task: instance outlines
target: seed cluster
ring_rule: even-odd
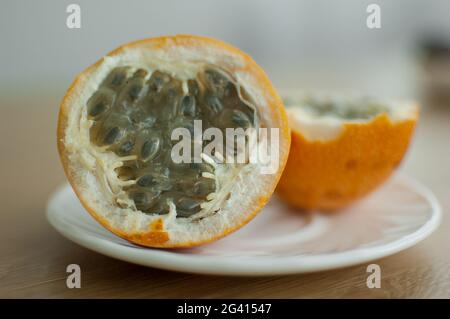
[[[87,102],[88,117],[93,123],[90,129],[90,142],[125,159],[124,164],[116,170],[119,178],[125,181],[136,181],[124,189],[140,211],[151,214],[166,214],[169,210],[169,201],[173,202],[177,209],[177,217],[189,217],[201,211],[201,204],[211,199],[209,195],[220,191],[220,186],[215,175],[216,167],[208,163],[174,163],[171,158],[171,148],[177,141],[170,140],[173,129],[182,127],[186,128],[193,134],[194,120],[202,120],[203,130],[213,126],[223,131],[227,128],[242,128],[255,127],[257,113],[241,96],[246,96],[246,92],[236,85],[228,73],[216,67],[207,66],[194,77],[185,83],[166,72],[156,70],[151,73],[142,68],[136,69],[125,66],[115,68],[110,72]]]
[[[337,117],[344,119],[370,119],[384,112],[388,112],[388,108],[375,99],[368,97],[362,97],[358,99],[330,98],[320,98],[309,96],[302,101],[301,102],[301,107],[313,114],[320,117],[326,116]],[[300,104],[293,101],[287,100],[285,102],[286,106],[296,105]]]

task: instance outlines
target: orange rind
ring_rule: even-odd
[[[418,119],[419,109],[417,103],[401,101],[384,100],[359,96],[346,96],[323,93],[306,94],[302,93],[289,92],[284,95],[292,134],[291,147],[288,161],[277,188],[277,192],[281,199],[293,206],[305,210],[317,210],[333,211],[346,206],[365,196],[381,185],[399,166],[409,146]]]

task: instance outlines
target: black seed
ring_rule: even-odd
[[[255,109],[246,103],[241,101],[239,104],[239,108],[247,117],[253,126],[255,123],[254,124],[255,114]]]
[[[143,187],[149,187],[154,186],[157,184],[156,181],[152,175],[145,175],[141,177],[137,180],[137,185]]]
[[[237,96],[237,90],[235,86],[232,82],[228,82],[224,89],[224,95],[228,97],[235,96]]]
[[[210,95],[206,97],[206,103],[210,110],[215,113],[219,113],[222,109],[223,107],[221,102],[217,96]]]
[[[114,91],[107,89],[101,89],[94,93],[92,97],[88,99],[87,106],[88,116],[93,117],[91,118],[99,117],[99,115],[104,114],[106,110],[110,108],[113,103],[115,94]]]
[[[119,139],[121,134],[121,130],[117,127],[112,127],[105,136],[103,140],[103,144],[106,145],[110,145],[114,143]]]
[[[218,87],[224,86],[229,82],[225,76],[218,72],[210,69],[205,71],[205,76],[207,80],[212,86],[217,88]]]
[[[234,110],[232,116],[232,122],[236,125],[240,127],[246,128],[250,126],[251,124],[246,114],[241,111],[238,110]]]
[[[194,194],[197,196],[202,196],[200,197],[206,196],[215,191],[215,184],[214,180],[208,179],[210,180],[204,179],[199,181],[194,184]]]
[[[96,117],[102,113],[106,110],[106,106],[104,102],[105,101],[99,101],[96,104],[88,108],[88,115],[92,117]]]
[[[166,199],[162,198],[152,207],[148,210],[150,214],[151,213],[154,214],[163,215],[169,213],[169,207],[166,201]]]
[[[198,211],[188,211],[180,209],[177,209],[177,217],[180,218],[186,218],[190,217],[196,213],[201,210],[200,208]]]
[[[128,81],[127,82],[125,90],[129,100],[134,101],[138,98],[142,90],[144,83],[144,79],[148,72],[142,69],[138,69],[133,75],[133,77]]]
[[[213,174],[214,172],[214,168],[210,164],[204,163],[190,163],[190,169],[192,174],[196,175],[196,178],[200,178],[203,172],[207,172]]]
[[[135,100],[138,98],[142,88],[142,86],[138,84],[137,84],[130,86],[128,93],[129,98],[134,101]]]
[[[189,198],[184,198],[180,200],[179,199],[177,206],[178,207],[181,209],[188,210],[192,210],[199,206],[201,203],[197,200]]]
[[[111,82],[111,85],[114,86],[120,86],[124,81],[126,76],[124,75],[126,74],[116,74],[113,78]]]
[[[207,84],[216,95],[220,97],[224,97],[225,95],[229,95],[230,91],[229,87],[233,85],[231,81],[229,81],[227,77],[219,72],[215,70],[210,69],[205,71],[204,77],[205,79]]]
[[[142,192],[138,192],[136,193],[132,193],[130,197],[132,198],[136,205],[137,206],[141,206],[147,204],[148,204],[148,199],[146,194]]]
[[[135,191],[130,194],[130,198],[135,202],[136,208],[143,211],[147,211],[151,206],[155,204],[155,202],[158,198],[160,196],[160,192],[143,192]]]
[[[162,79],[158,77],[154,79],[152,83],[151,81],[150,88],[150,90],[153,92],[160,92],[162,88],[164,83]]]
[[[191,117],[194,117],[196,113],[195,106],[195,100],[193,96],[187,95],[188,96],[184,96],[181,102],[181,111],[183,115]]]
[[[159,92],[163,89],[164,84],[170,81],[170,77],[166,74],[159,71],[155,71],[151,76],[148,82],[149,86],[151,92]]]
[[[177,96],[177,92],[175,88],[170,88],[169,90],[168,88],[167,95],[169,99],[173,99]]]
[[[177,216],[182,217],[188,217],[200,211],[201,209],[200,204],[201,206],[201,201],[195,199],[184,197],[186,198],[181,198],[177,203],[176,205],[177,209]]]
[[[111,71],[104,83],[102,85],[115,89],[121,86],[125,81],[127,73],[127,68],[125,67],[118,67]]]
[[[160,144],[160,139],[155,137],[151,139],[146,141],[142,146],[141,151],[141,156],[143,160],[147,160],[153,158],[156,154],[158,151]]]

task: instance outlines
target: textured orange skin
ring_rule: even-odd
[[[110,222],[99,214],[95,210],[83,196],[76,178],[76,173],[70,164],[64,141],[65,132],[68,121],[68,116],[72,99],[76,98],[76,88],[84,84],[91,73],[101,64],[102,60],[96,62],[77,76],[62,100],[58,117],[57,136],[57,147],[65,173],[75,193],[86,210],[104,227],[116,235],[136,244],[149,247],[162,248],[188,248],[217,240],[237,230],[249,222],[267,203],[275,189],[287,160],[291,138],[287,118],[282,101],[265,73],[250,56],[230,45],[221,41],[209,38],[191,35],[178,35],[144,39],[121,46],[106,55],[109,56],[120,55],[124,49],[150,44],[153,49],[164,50],[166,45],[177,45],[186,47],[205,46],[213,46],[238,55],[245,60],[245,66],[238,71],[246,71],[252,73],[267,96],[271,97],[273,101],[269,106],[271,115],[280,125],[280,137],[286,144],[285,149],[280,149],[280,166],[278,172],[273,175],[273,187],[268,189],[259,197],[255,199],[252,212],[233,226],[211,238],[202,242],[194,241],[183,242],[176,245],[168,244],[169,236],[168,232],[164,231],[164,224],[162,220],[158,220],[149,226],[148,232],[124,232],[112,226]],[[235,72],[239,69],[230,69]]]
[[[381,114],[368,123],[346,123],[341,133],[336,139],[324,142],[320,141],[309,141],[298,131],[292,129],[291,149],[286,166],[277,188],[278,195],[284,200],[295,207],[308,210],[314,209],[333,210],[343,207],[371,192],[388,178],[400,163],[409,145],[416,123],[414,119],[393,123],[386,114]]]

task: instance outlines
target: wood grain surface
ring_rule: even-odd
[[[55,136],[58,98],[16,98],[0,98],[0,131],[1,145],[0,170],[1,174],[0,193],[2,203],[0,218],[0,297],[79,298],[83,297],[156,298],[212,298],[216,297],[283,298],[321,297],[336,298],[390,298],[450,298],[450,224],[448,217],[450,206],[450,109],[425,107],[411,151],[405,161],[402,170],[431,188],[437,196],[442,206],[444,215],[443,223],[436,233],[416,246],[393,256],[376,261],[382,267],[381,289],[370,289],[366,287],[366,264],[344,269],[304,275],[247,278],[193,275],[142,267],[113,259],[88,250],[73,243],[58,234],[48,223],[45,216],[46,201],[53,190],[65,180],[57,154]],[[66,284],[66,266],[72,263],[80,264],[82,271],[82,289],[67,289]]]

